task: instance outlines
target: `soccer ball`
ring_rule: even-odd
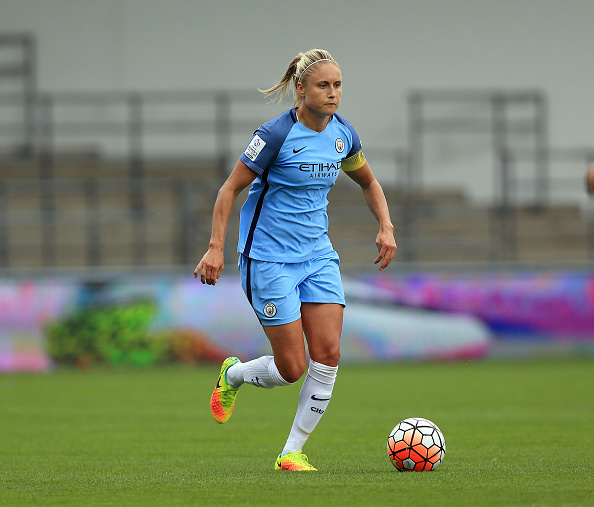
[[[439,428],[432,422],[423,418],[408,418],[396,425],[389,435],[387,442],[387,451],[392,464],[400,471],[428,471],[435,470],[443,460],[446,450],[445,438]]]

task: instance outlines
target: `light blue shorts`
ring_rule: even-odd
[[[241,275],[241,281],[244,292],[263,326],[273,326],[293,322],[299,319],[301,315],[300,309],[303,302],[314,303],[333,303],[345,305],[344,293],[339,268],[339,258],[337,253],[334,251],[326,255],[300,263],[280,263],[255,260],[241,254],[238,263]]]

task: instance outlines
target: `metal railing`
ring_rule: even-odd
[[[438,134],[444,135],[461,134],[468,136],[481,135],[489,140],[491,146],[496,190],[494,199],[501,202],[506,191],[503,164],[506,155],[512,148],[515,139],[521,136],[530,138],[532,146],[530,151],[534,168],[535,193],[534,200],[539,205],[546,205],[548,197],[548,159],[546,155],[549,147],[547,101],[543,92],[539,90],[483,90],[436,89],[432,90],[412,90],[408,96],[408,123],[411,179],[417,188],[423,189],[425,166],[424,160],[425,142],[428,136]],[[439,107],[449,106],[454,109],[439,114]]]
[[[207,234],[201,227],[196,202],[208,200],[211,205],[219,185],[230,169],[232,154],[241,152],[251,131],[272,115],[271,109],[262,110],[262,96],[254,91],[188,91],[39,93],[32,102],[19,94],[0,94],[0,110],[34,105],[34,129],[24,121],[3,121],[0,113],[0,139],[13,139],[32,131],[30,153],[17,152],[30,162],[22,170],[36,173],[19,175],[20,181],[2,181],[2,163],[7,169],[13,158],[0,159],[0,266],[10,266],[10,234],[15,227],[41,224],[41,240],[44,265],[57,265],[59,252],[56,242],[57,228],[82,223],[84,230],[85,263],[91,267],[105,263],[104,247],[107,241],[104,225],[120,216],[133,224],[128,240],[131,246],[129,259],[121,258],[126,265],[146,265],[151,245],[148,228],[155,217],[147,202],[150,196],[166,187],[169,198],[177,204],[165,213],[176,232],[167,241],[172,261],[183,265],[192,262],[196,253],[196,233]],[[398,203],[392,203],[398,230],[401,259],[412,262],[419,260],[424,249],[473,249],[484,251],[491,260],[515,260],[518,251],[517,212],[517,189],[530,187],[536,204],[547,207],[551,193],[560,182],[551,175],[550,166],[567,157],[577,163],[594,161],[593,150],[562,151],[550,149],[546,138],[546,102],[540,93],[479,93],[465,97],[462,92],[430,95],[432,100],[466,100],[487,102],[492,115],[485,118],[426,118],[422,110],[428,97],[416,91],[411,93],[409,107],[409,150],[365,150],[370,160],[382,159],[395,169]],[[430,132],[467,131],[472,134],[478,130],[492,137],[494,158],[493,170],[498,189],[490,209],[488,230],[479,236],[463,236],[451,241],[422,235],[420,227],[428,213],[435,213],[436,204],[428,202],[423,178],[423,138]],[[185,156],[197,161],[204,159],[216,167],[216,177],[206,184],[195,177],[177,179],[164,174],[156,180],[146,168],[159,153],[154,151],[154,143],[165,145],[184,135],[199,147]],[[123,160],[122,171],[118,176],[85,173],[63,176],[60,153],[69,142],[73,146],[85,146],[100,160]],[[518,129],[526,129],[540,139],[533,149],[517,150],[509,143],[511,134]],[[528,102],[538,113],[526,120],[507,122],[510,103]],[[9,204],[16,195],[38,195],[38,210],[32,211],[9,209]],[[473,219],[464,208],[441,205],[436,212],[468,223]],[[111,214],[100,206],[103,196],[118,194],[127,206]],[[72,194],[79,195],[84,202],[78,214],[62,210],[59,201]],[[522,161],[529,161],[534,172],[529,178],[518,176],[515,166]]]
[[[233,110],[247,104],[262,104],[262,97],[257,92],[242,90],[221,91],[217,90],[182,90],[178,91],[122,92],[71,92],[39,93],[27,103],[21,94],[10,93],[0,94],[0,110],[9,108],[20,109],[34,105],[35,124],[33,128],[18,121],[0,121],[0,140],[14,134],[19,135],[31,128],[34,152],[49,156],[41,165],[42,174],[52,175],[51,158],[60,142],[65,139],[83,139],[94,141],[100,145],[109,145],[110,141],[119,140],[125,144],[118,155],[128,157],[131,178],[141,178],[144,174],[144,160],[152,155],[146,141],[152,136],[170,139],[180,135],[194,135],[198,146],[202,137],[215,137],[208,150],[194,149],[193,156],[202,157],[206,154],[216,160],[220,176],[224,177],[229,169],[229,156],[233,147],[231,141],[235,132],[252,132],[259,121],[253,114],[247,118],[241,118]],[[210,109],[191,118],[165,118],[166,114],[155,114],[158,109],[175,108],[179,111],[185,108],[201,107]],[[262,116],[259,123],[268,119]]]
[[[15,112],[21,119],[22,128],[17,141],[18,151],[24,155],[31,155],[34,143],[36,118],[35,117],[37,90],[36,59],[37,54],[35,37],[29,33],[0,33],[0,54],[9,51],[9,57],[0,63],[0,84],[11,84],[16,82],[16,86],[19,90],[18,94],[20,102]]]
[[[150,213],[144,202],[156,184],[147,173],[147,161],[156,157],[149,144],[156,139],[165,145],[178,136],[190,137],[188,144],[196,148],[185,152],[185,157],[216,168],[219,184],[229,172],[234,134],[241,133],[241,143],[245,143],[251,132],[266,119],[252,113],[247,118],[235,111],[252,104],[261,106],[263,97],[256,91],[187,90],[183,91],[121,92],[85,92],[39,93],[33,102],[18,93],[0,94],[0,110],[26,108],[33,104],[35,123],[33,130],[19,115],[0,115],[0,143],[21,138],[27,131],[32,148],[25,153],[18,149],[10,152],[30,161],[25,170],[36,174],[22,174],[21,178],[37,178],[40,185],[28,187],[39,194],[39,220],[42,225],[44,260],[48,265],[56,265],[55,233],[57,224],[66,216],[57,212],[57,201],[76,183],[62,179],[59,157],[64,145],[89,147],[97,158],[124,160],[125,172],[119,174],[118,193],[126,189],[129,206],[127,217],[135,222],[132,241],[134,253],[132,264],[144,264],[146,259],[146,222]],[[97,225],[92,213],[107,176],[99,174],[90,175],[82,173],[77,184],[86,199],[86,214],[88,218],[88,263],[93,266],[101,263],[100,249],[95,240]],[[189,194],[188,176],[183,184],[179,183],[177,201],[180,206],[180,222],[185,229],[193,228],[190,201],[197,196]],[[12,210],[5,209],[0,218],[0,260],[6,267],[8,256],[8,215]],[[188,260],[190,245],[183,246],[183,240],[173,244],[178,251],[175,257],[179,263]],[[3,183],[0,175],[0,191],[7,195],[18,193],[23,184]],[[15,159],[8,156],[0,165],[10,165]],[[192,116],[186,112],[192,109],[200,111]]]

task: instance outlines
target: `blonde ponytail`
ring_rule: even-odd
[[[294,106],[297,107],[302,104],[302,98],[297,92],[297,83],[303,82],[310,72],[310,68],[317,63],[327,61],[331,62],[338,66],[336,62],[328,51],[321,49],[313,49],[304,53],[300,53],[293,58],[281,80],[275,85],[267,90],[258,90],[267,96],[275,94],[271,101],[281,102],[287,92],[287,90],[291,84],[293,85],[291,89],[294,97]]]

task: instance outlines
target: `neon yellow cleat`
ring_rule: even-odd
[[[275,463],[275,470],[304,471],[318,471],[309,463],[306,455],[298,451],[295,452],[290,452],[283,456],[279,455]]]
[[[229,419],[233,411],[237,393],[240,388],[234,388],[227,382],[226,375],[228,368],[241,361],[236,357],[228,357],[222,364],[217,384],[212,394],[210,403],[211,411],[216,422],[223,424]]]

